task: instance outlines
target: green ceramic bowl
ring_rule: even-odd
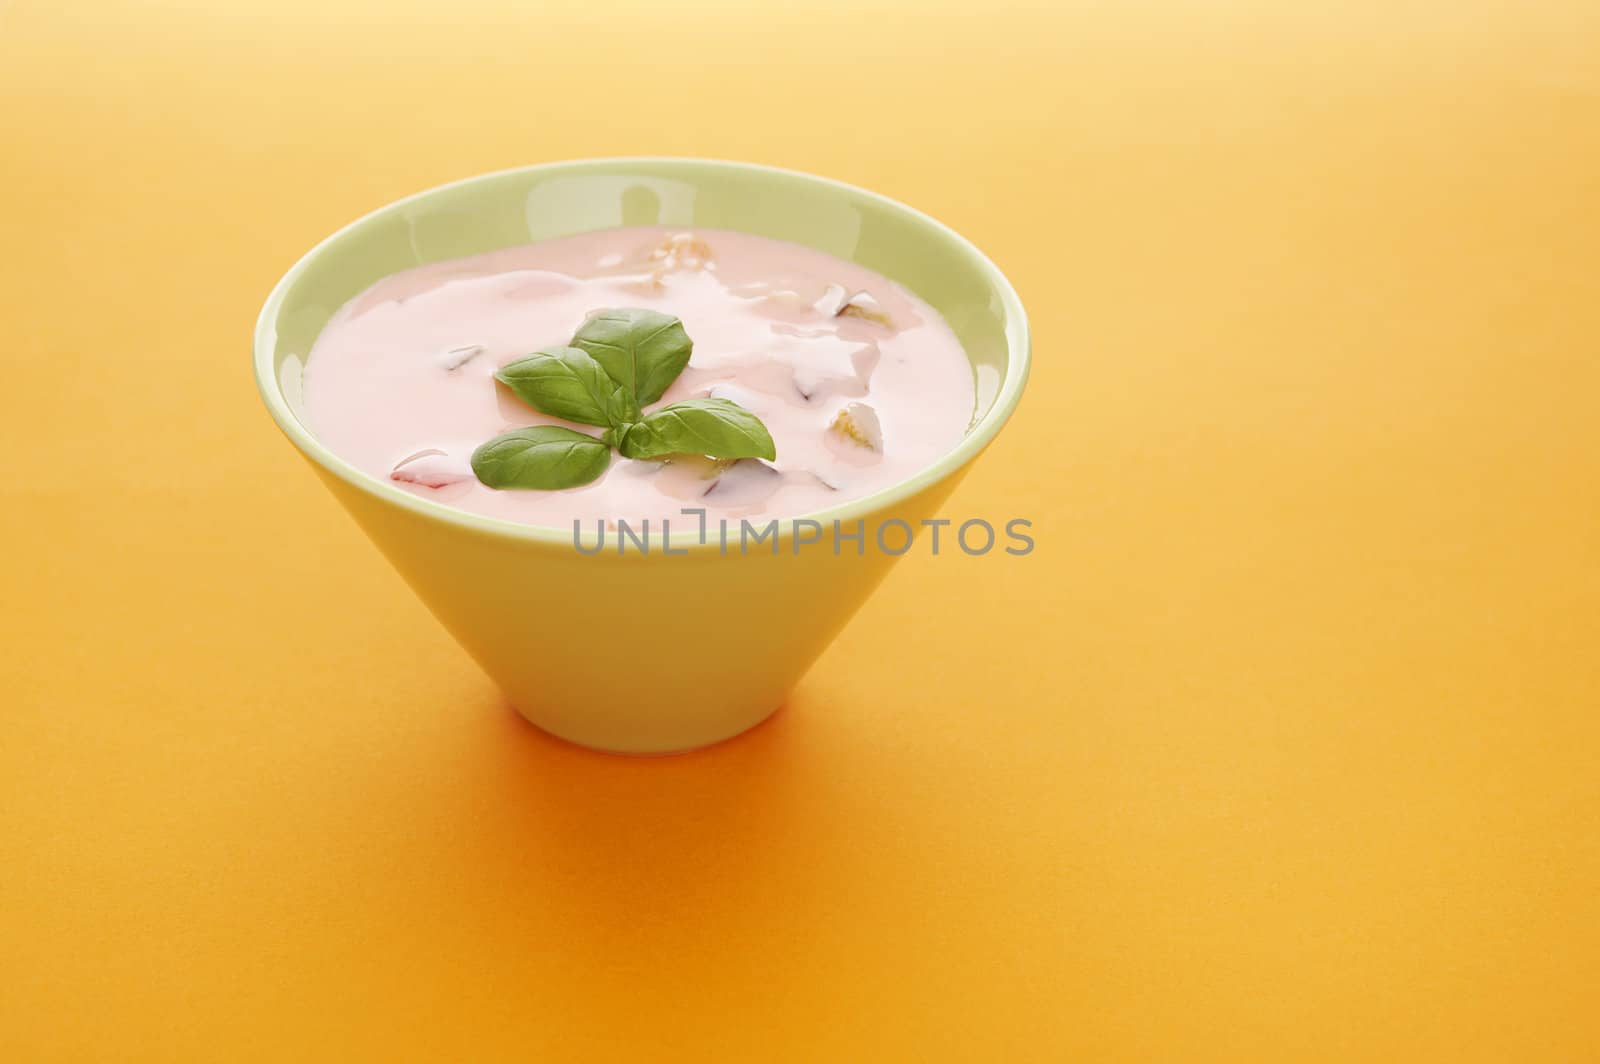
[[[803,550],[723,555],[713,542],[682,557],[578,555],[568,530],[530,527],[453,509],[366,474],[323,447],[299,416],[302,361],[337,308],[385,276],[420,265],[597,229],[653,224],[730,229],[796,242],[869,267],[907,286],[942,314],[972,360],[978,392],[973,424],[959,446],[917,475],[872,495],[809,516],[830,529],[902,519],[914,527],[931,515],[1016,408],[1028,373],[1029,342],[1026,318],[1015,292],[997,268],[969,242],[923,213],[868,191],[815,176],[741,163],[669,158],[621,158],[539,165],[472,178],[408,197],[366,216],[326,239],[289,270],[267,299],[256,329],[254,360],[260,393],[277,424],[423,599],[532,722],[573,741],[609,750],[659,752],[703,745],[739,732],[772,712],[896,558],[879,550],[834,552],[830,534]],[[717,647],[712,657],[682,654],[684,640],[665,637],[652,610],[619,613],[617,596],[675,601],[673,630]],[[560,635],[592,624],[610,635],[603,645]],[[551,603],[560,603],[561,630],[550,627]],[[626,646],[627,669],[618,669],[619,646]]]

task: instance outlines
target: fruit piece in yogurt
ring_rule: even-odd
[[[639,467],[642,475],[648,476],[655,489],[668,497],[681,500],[697,500],[703,497],[721,475],[734,464],[734,460],[688,455],[673,455],[662,459],[636,460],[628,464]]]
[[[733,289],[735,295],[751,300],[753,309],[764,315],[794,322],[823,323],[836,316],[850,295],[850,289],[836,282],[825,282],[813,277],[795,276],[780,276],[769,280],[751,283]]]
[[[838,396],[861,397],[869,393],[872,376],[881,361],[882,351],[877,343],[844,337],[831,330],[806,329],[786,324],[773,324],[770,338],[759,347],[729,359],[708,358],[696,380],[726,380],[734,376],[749,392],[766,394],[790,402],[810,403]],[[748,399],[727,396],[759,413],[763,411]]]
[[[827,361],[820,358],[799,362],[795,367],[793,378],[795,388],[806,401],[838,395],[862,396],[867,394],[871,376],[881,357],[881,349],[874,343],[866,343],[853,346],[843,357]]]
[[[710,246],[692,232],[678,232],[670,235],[652,247],[649,253],[649,259],[653,269],[668,272],[705,269],[713,263],[714,256]]]
[[[619,263],[618,287],[635,294],[658,295],[665,291],[667,277],[675,273],[703,271],[713,266],[714,254],[709,244],[693,232],[676,232],[646,246]]]
[[[475,479],[470,467],[466,462],[451,457],[447,452],[436,449],[428,449],[411,455],[397,463],[390,474],[390,479],[397,482],[435,489]]]
[[[752,507],[763,502],[778,491],[785,479],[784,475],[772,465],[759,459],[747,458],[737,460],[721,473],[706,491],[703,497],[714,498],[718,505],[743,508]]]
[[[442,352],[439,356],[439,363],[448,372],[454,372],[474,359],[485,353],[486,349],[481,345],[474,344],[455,347]]]
[[[852,461],[873,460],[883,452],[883,436],[880,422],[876,413],[871,407],[863,403],[851,402],[839,410],[828,427],[827,435],[830,446],[838,453]]]
[[[758,507],[779,490],[791,478],[770,463],[757,459],[718,459],[692,455],[674,455],[664,460],[647,463],[655,467],[649,474],[656,489],[671,497],[692,503],[702,499],[712,500],[719,507],[747,512]]]
[[[834,313],[834,317],[854,317],[887,327],[892,327],[892,320],[887,312],[871,293],[864,290],[850,295]]]

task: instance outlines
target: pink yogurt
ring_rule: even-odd
[[[730,231],[640,227],[605,230],[421,267],[383,279],[339,310],[319,336],[306,363],[304,393],[308,425],[329,448],[362,470],[424,498],[490,517],[565,530],[582,523],[679,519],[684,508],[705,508],[708,521],[801,516],[876,492],[917,473],[954,448],[970,425],[975,403],[974,369],[941,316],[905,288],[865,268],[799,245]],[[688,367],[655,406],[706,394],[731,399],[761,417],[776,443],[776,462],[747,459],[733,465],[692,458],[634,462],[617,456],[597,482],[563,491],[495,490],[478,483],[468,464],[473,449],[505,430],[539,424],[567,424],[528,407],[492,378],[498,368],[543,347],[566,344],[590,313],[619,307],[644,307],[679,316],[695,347]],[[597,436],[596,427],[569,426]]]

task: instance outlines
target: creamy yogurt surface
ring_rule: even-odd
[[[387,277],[338,310],[318,338],[305,365],[304,408],[309,427],[328,447],[355,466],[424,498],[495,518],[563,530],[582,523],[679,519],[684,508],[704,508],[708,521],[798,517],[867,495],[915,475],[955,447],[973,420],[974,371],[953,332],[933,309],[903,287],[861,266],[800,245],[731,231],[632,227],[593,232],[426,266]],[[494,379],[496,370],[543,347],[568,345],[575,330],[595,311],[627,307],[647,308],[678,316],[694,344],[688,367],[651,409],[682,399],[709,396],[733,400],[763,420],[776,444],[776,460],[715,461],[695,456],[635,461],[616,455],[599,481],[560,491],[490,489],[475,478],[468,460],[477,446],[510,429],[563,422],[532,409]],[[571,425],[594,436],[600,429]]]

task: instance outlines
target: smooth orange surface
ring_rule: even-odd
[[[0,5],[0,148],[4,607],[0,620],[0,1059],[1233,1060],[1584,1061],[1600,1056],[1600,125],[1600,8],[1591,3],[1308,3],[652,5],[45,4]],[[1019,415],[950,501],[948,515],[1033,518],[1039,547],[1029,558],[908,557],[770,725],[705,754],[642,763],[582,753],[525,726],[402,586],[267,421],[247,373],[251,321],[270,284],[309,244],[361,212],[431,183],[544,158],[642,152],[732,156],[821,172],[904,198],[962,229],[1011,273],[1034,316],[1037,368]]]

